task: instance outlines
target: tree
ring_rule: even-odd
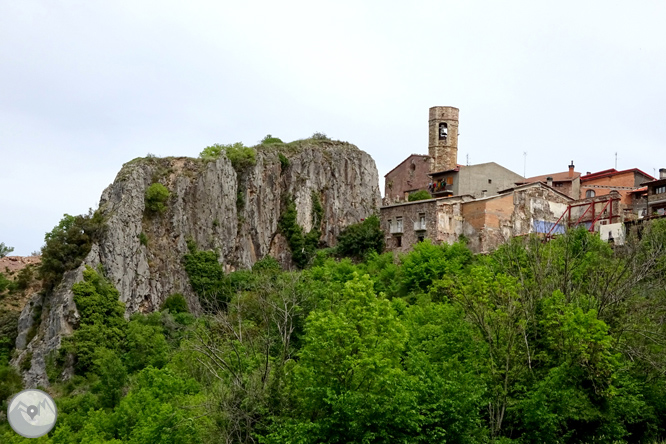
[[[419,416],[409,378],[400,364],[408,336],[391,302],[375,295],[372,282],[367,275],[360,277],[356,275],[353,280],[346,283],[341,301],[327,310],[316,310],[308,316],[303,347],[299,353],[299,361],[287,370],[291,376],[287,389],[294,407],[289,416],[276,421],[272,433],[265,437],[266,443],[291,442],[307,443],[404,442],[408,437],[417,435]]]
[[[372,252],[381,254],[385,247],[384,233],[381,229],[379,217],[377,215],[373,215],[360,222],[349,226],[342,230],[338,238],[337,251],[339,255],[361,259]]]
[[[7,246],[3,243],[0,243],[0,258],[4,258],[6,256],[10,253],[14,251],[14,248],[12,247]]]

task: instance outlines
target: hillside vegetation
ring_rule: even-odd
[[[614,249],[586,230],[573,230],[546,244],[535,238],[515,239],[490,255],[473,255],[463,243],[439,246],[424,241],[403,257],[385,253],[374,218],[344,232],[343,248],[314,251],[306,269],[286,272],[269,256],[248,270],[225,274],[216,261],[216,252],[198,250],[195,244],[183,259],[206,314],[194,318],[181,295],[172,295],[159,312],[125,319],[117,291],[104,277],[104,271],[89,268],[73,289],[81,323],[49,364],[49,376],[59,411],[57,427],[38,443],[458,443],[652,443],[666,436],[666,222],[657,221]],[[4,399],[16,389],[16,374],[5,361],[0,368],[0,389]],[[1,423],[0,440],[5,443],[27,442]],[[74,364],[75,376],[67,381],[60,379],[67,364]]]

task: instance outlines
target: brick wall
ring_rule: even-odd
[[[421,155],[412,155],[397,167],[385,176],[385,191],[384,196],[390,202],[400,202],[405,201],[405,193],[416,190],[427,189],[430,179],[428,175],[430,171],[430,160],[429,156]]]

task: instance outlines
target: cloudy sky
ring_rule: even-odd
[[[527,176],[563,171],[572,159],[580,172],[614,168],[616,151],[618,169],[638,167],[649,173],[666,165],[666,1],[565,1],[325,1],[72,1],[0,1],[0,241],[16,248],[14,254],[26,255],[42,246],[44,235],[66,214],[80,214],[97,205],[102,190],[111,183],[124,162],[147,154],[196,156],[205,145],[240,141],[253,146],[268,133],[289,141],[310,136],[315,130],[355,144],[375,158],[381,177],[411,153],[427,153],[428,107],[448,104],[460,108],[459,163],[496,161],[522,175],[527,151]]]

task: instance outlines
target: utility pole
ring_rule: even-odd
[[[466,154],[466,165],[469,166],[469,154]]]

